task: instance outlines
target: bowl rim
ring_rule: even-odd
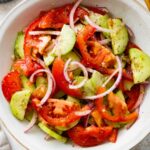
[[[5,131],[6,130],[11,137],[14,138],[17,143],[21,145],[24,149],[28,150],[31,148],[27,146],[14,135],[7,126],[4,120],[3,121],[1,115],[0,117],[0,122],[2,125],[2,129],[3,127]],[[146,128],[149,129],[149,130],[144,130],[143,131],[138,138],[135,139],[133,143],[133,140],[132,143],[127,146],[126,146],[125,150],[130,149],[134,146],[135,146],[142,140],[150,133],[150,128],[149,128],[149,124],[148,124],[144,126],[146,127],[144,128],[148,127]],[[0,22],[0,27],[4,25],[2,24],[5,24],[6,21],[12,14],[13,13],[23,5],[25,5],[28,0],[23,0],[21,1],[8,12],[5,16]],[[142,12],[143,10],[147,16],[148,17],[150,18],[150,13],[146,8],[140,1],[141,0],[133,0],[134,3],[140,8],[141,8]]]

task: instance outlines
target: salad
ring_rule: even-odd
[[[113,17],[107,8],[101,7],[92,7],[80,5],[82,0],[79,0],[72,4],[67,4],[58,8],[54,8],[47,11],[42,11],[36,19],[20,32],[18,32],[14,48],[13,62],[10,71],[3,79],[1,84],[3,93],[10,106],[11,113],[20,121],[29,120],[29,125],[25,128],[24,133],[32,132],[31,129],[36,124],[46,135],[46,139],[52,138],[65,143],[69,140],[78,145],[84,147],[96,146],[105,142],[116,142],[118,137],[119,130],[123,128],[129,128],[135,123],[139,116],[139,110],[145,94],[146,88],[149,82],[150,72],[150,57],[137,46],[134,42],[134,35],[131,29],[124,23],[122,19]]]

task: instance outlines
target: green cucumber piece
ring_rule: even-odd
[[[95,13],[92,11],[87,11],[89,12],[89,16],[90,20],[99,26],[100,26],[107,29],[109,28],[108,23],[109,18],[110,18],[108,14],[103,15],[96,13]],[[103,33],[106,38],[110,38],[110,33],[104,33],[106,32]],[[87,20],[82,20],[83,24],[89,24],[85,21]]]
[[[60,36],[58,40],[58,44],[54,47],[52,51],[54,51],[53,55],[50,51],[47,55],[48,56],[44,56],[43,58],[46,66],[47,66],[51,65],[55,58],[57,56],[61,54],[61,55],[65,55],[69,53],[71,51],[72,51],[76,41],[76,33],[71,29],[69,25],[64,25],[61,31],[61,32]]]
[[[35,89],[35,88],[34,84],[30,82],[28,78],[25,76],[23,75],[19,78],[21,78],[23,88],[26,89],[30,90],[32,93]]]
[[[51,65],[55,58],[56,57],[52,55],[50,51],[46,56],[43,57],[44,62],[46,66],[47,66]]]
[[[117,55],[122,54],[125,50],[127,46],[129,39],[128,33],[127,29],[121,20],[122,19],[109,19],[109,29],[113,30],[113,32],[111,34],[112,48],[115,55]]]
[[[59,141],[65,143],[67,142],[67,138],[64,137],[60,135],[51,129],[46,125],[40,122],[38,125],[42,131],[43,131],[49,135],[49,136],[54,138]]]
[[[150,56],[147,55],[147,54],[140,50],[136,48],[131,48],[129,51],[129,55],[131,62],[131,66],[133,73],[134,82],[135,84],[143,82],[150,77]]]
[[[19,91],[13,94],[13,95],[10,102],[10,108],[13,114],[17,119],[22,121],[23,120],[25,116],[25,112],[29,101],[30,100],[31,92],[30,90],[22,90],[24,91]]]
[[[56,47],[54,47],[56,51],[56,55],[62,54],[60,55],[65,55],[71,51],[72,51],[76,41],[76,33],[71,29],[69,25],[64,25],[61,31],[60,37],[58,41],[58,43]]]
[[[24,33],[22,32],[18,32],[18,34],[15,42],[14,53],[16,59],[23,58],[24,58],[24,47],[23,49],[24,45]]]

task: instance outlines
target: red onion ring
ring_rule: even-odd
[[[35,124],[37,120],[38,115],[36,114],[38,113],[34,112],[32,118],[30,122],[24,131],[24,133],[28,133],[33,127]]]
[[[80,63],[76,61],[72,61],[72,63],[70,58],[65,64],[64,71],[64,76],[66,80],[70,83],[72,82],[68,75],[67,71],[68,71],[69,64],[74,65],[75,65],[82,70],[85,78],[84,78],[82,82],[77,85],[69,84],[69,88],[72,89],[77,89],[83,87],[81,86],[85,86],[84,85],[88,79],[88,73],[85,67],[85,66]]]
[[[93,26],[96,30],[97,28],[97,31],[111,33],[112,31],[112,30],[104,28],[103,28],[99,26],[93,22],[92,21],[86,14],[85,19],[91,26]]]
[[[47,101],[50,96],[52,92],[53,83],[49,69],[48,68],[46,69],[40,69],[36,71],[31,75],[30,80],[32,83],[33,81],[33,80],[36,74],[37,74],[41,72],[43,72],[47,73],[48,84],[48,88],[46,94],[45,95],[40,102],[39,106],[41,106]]]
[[[76,111],[75,114],[77,116],[82,116],[80,117],[85,116],[86,116],[90,114],[92,111],[93,110],[86,110],[84,111]]]
[[[72,82],[68,75],[68,67],[71,62],[71,58],[70,60],[69,58],[65,64],[64,69],[64,75],[67,82],[71,83]]]
[[[106,45],[112,41],[109,39],[104,39],[98,42],[102,45]]]
[[[77,0],[77,1],[73,7],[70,13],[69,18],[70,22],[69,20],[71,28],[76,32],[76,30],[74,24],[74,15],[76,10],[80,4],[83,0]]]
[[[105,87],[112,78],[118,73],[119,69],[116,69],[110,76],[102,86],[103,87]]]
[[[41,34],[48,35],[60,35],[61,32],[59,31],[30,31],[29,34],[34,36],[35,35],[43,35]]]
[[[117,55],[116,58],[118,65],[118,69],[119,71],[117,79],[111,88],[104,92],[104,93],[92,96],[87,96],[83,97],[83,99],[92,100],[94,100],[105,96],[111,92],[117,87],[121,80],[122,76],[122,65],[121,61]]]

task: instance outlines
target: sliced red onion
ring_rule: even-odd
[[[32,118],[30,122],[24,131],[24,133],[28,133],[33,127],[35,124],[37,120],[37,116],[38,117],[36,112],[34,112]]]
[[[81,86],[85,86],[84,85],[88,79],[88,73],[85,67],[85,66],[80,63],[76,61],[72,61],[71,64],[72,65],[76,65],[77,66],[83,71],[84,77],[83,81],[77,85],[74,85],[70,84],[69,87],[71,89],[77,89],[83,87]]]
[[[53,84],[53,80],[52,80],[50,72],[48,68],[46,69],[40,69],[36,71],[31,75],[30,80],[32,83],[33,81],[33,80],[36,74],[43,72],[47,73],[48,83],[48,87],[47,91],[45,95],[40,102],[39,106],[41,106],[47,101],[50,96],[52,92]]]
[[[86,68],[88,72],[93,73],[94,73],[95,70],[90,68]]]
[[[70,83],[69,86],[70,89],[77,89],[83,87],[81,86],[85,86],[84,85],[88,79],[88,73],[85,67],[85,66],[78,62],[76,61],[72,61],[71,63],[71,59],[67,59],[69,60],[65,63],[64,70],[64,76],[66,80]],[[69,64],[72,65],[78,66],[76,68],[78,67],[79,68],[83,71],[84,77],[85,77],[82,82],[77,85],[70,84],[72,83],[72,82],[68,75],[68,69],[69,71],[68,67],[69,69]]]
[[[61,32],[59,31],[30,31],[29,34],[32,35],[44,35],[42,34],[47,35],[60,35]]]
[[[122,76],[122,65],[121,61],[117,55],[116,58],[118,65],[118,69],[119,71],[118,76],[115,82],[112,87],[103,93],[97,95],[91,96],[86,96],[82,99],[93,100],[94,100],[105,96],[111,92],[117,87],[121,80]]]
[[[93,26],[96,30],[97,28],[97,31],[111,33],[112,31],[112,30],[104,28],[103,28],[99,26],[93,22],[92,21],[86,14],[85,19],[91,26]]]
[[[48,70],[50,69],[46,67],[44,63],[41,59],[37,59],[37,61],[44,69],[45,67],[45,70],[49,72],[50,75],[53,82],[53,90],[55,90],[56,86],[56,82],[50,70]]]
[[[65,62],[64,71],[64,75],[67,82],[71,83],[72,82],[68,75],[68,70],[70,62],[71,64],[71,59],[68,59],[66,63]]]
[[[102,45],[106,45],[110,43],[112,41],[109,39],[105,39],[98,42]]]
[[[77,1],[73,7],[70,13],[69,18],[70,22],[69,20],[71,28],[76,32],[74,24],[74,18],[75,12],[78,7],[83,0],[77,0]]]
[[[119,69],[116,69],[110,76],[102,86],[103,87],[105,87],[114,76],[118,73]]]
[[[80,117],[85,116],[86,116],[90,114],[92,111],[93,110],[86,110],[84,111],[76,111],[75,114],[77,116],[82,116]]]
[[[135,105],[133,106],[132,111],[136,110],[138,108],[138,106],[139,108],[142,103],[144,99],[145,92],[145,88],[144,85],[140,85],[140,94],[138,99]]]

